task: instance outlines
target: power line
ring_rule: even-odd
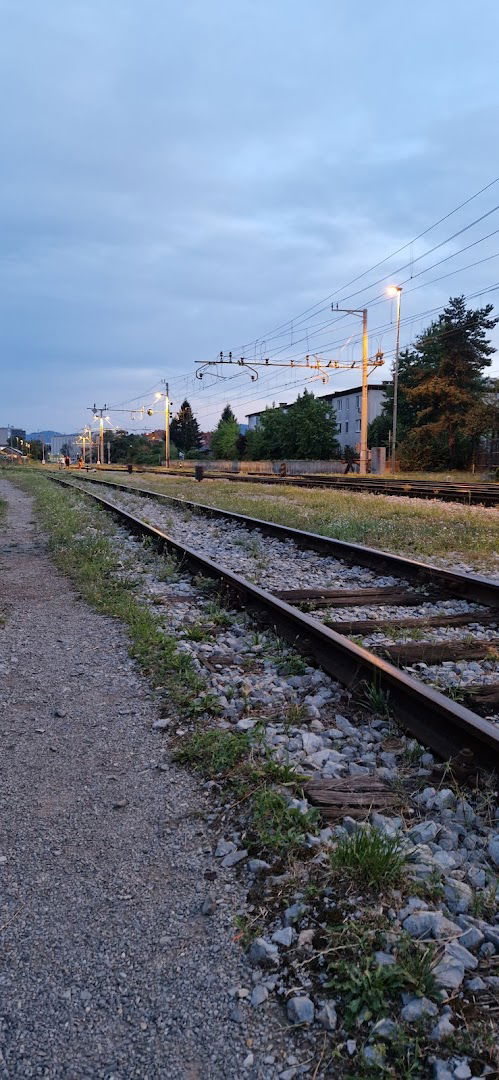
[[[262,341],[266,341],[278,330],[285,329],[292,323],[332,300],[340,292],[377,269],[432,231],[455,214],[499,182],[499,175],[435,222],[427,227],[415,237],[367,269],[337,288],[330,294],[320,301],[309,307],[299,314],[271,329],[266,333],[239,347],[246,350]]]

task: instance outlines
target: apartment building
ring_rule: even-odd
[[[347,445],[358,449],[360,444],[361,400],[361,386],[353,388],[319,396],[320,400],[330,402],[338,425],[338,440],[342,453]],[[368,422],[370,423],[381,414],[385,388],[385,383],[374,383],[368,385]],[[248,430],[253,430],[258,426],[263,410],[247,415],[248,425]],[[292,404],[281,402],[277,407],[284,410],[292,408]]]

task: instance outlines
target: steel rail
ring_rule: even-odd
[[[264,535],[273,536],[282,540],[291,539],[299,546],[319,553],[378,570],[382,569],[418,583],[432,584],[445,591],[492,607],[499,607],[499,584],[484,576],[454,571],[370,547],[336,539],[307,531],[203,504],[180,499],[174,496],[144,488],[138,488],[122,483],[81,475],[76,478],[87,482],[115,488],[123,492],[172,504],[179,509],[188,509],[206,516],[226,519],[251,530],[258,530]]]
[[[159,551],[169,549],[197,571],[221,581],[231,594],[235,594],[244,602],[245,608],[263,617],[300,651],[313,657],[324,670],[347,687],[354,688],[365,680],[388,693],[399,722],[420,740],[444,758],[451,756],[464,747],[472,751],[476,761],[488,768],[499,766],[499,728],[463,706],[424,684],[418,682],[386,661],[361,647],[268,592],[177,541],[161,530],[120,508],[102,496],[86,490],[65,479],[53,475],[52,480],[64,487],[82,492],[120,520],[132,532],[152,539]]]

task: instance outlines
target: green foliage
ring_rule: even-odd
[[[303,675],[306,673],[307,665],[300,655],[296,654],[291,654],[283,663],[278,664],[278,672],[280,675],[287,676]]]
[[[257,852],[265,852],[289,859],[303,848],[307,833],[316,832],[319,819],[318,811],[313,810],[303,814],[297,809],[289,807],[287,799],[276,791],[265,787],[255,793],[251,801],[251,828],[249,842],[250,849]]]
[[[115,432],[106,432],[105,441],[110,443],[111,460],[113,464],[136,464],[157,466],[164,457],[165,449],[164,436],[159,436],[153,440],[141,435],[129,434],[122,429]]]
[[[42,461],[43,455],[43,446],[41,440],[31,440],[29,447],[29,455],[33,461]]]
[[[315,398],[313,394],[305,390],[286,411],[280,408],[266,409],[261,416],[258,427],[248,433],[246,456],[251,459],[313,459],[328,460],[339,454],[337,439],[338,430],[335,415],[329,402]]]
[[[431,998],[437,996],[438,992],[432,972],[434,960],[434,947],[422,947],[405,934],[399,938],[393,951],[394,961],[393,965],[381,965],[377,963],[374,953],[386,945],[386,934],[390,929],[389,924],[353,920],[349,920],[329,930],[330,945],[327,951],[329,980],[326,985],[342,998],[344,1006],[344,1021],[346,1029],[350,1030],[360,1023],[370,1023],[390,1013],[394,1004],[399,1002],[401,992],[408,992]]]
[[[178,450],[183,452],[194,451],[198,449],[201,442],[198,422],[193,415],[191,406],[187,400],[184,400],[178,412],[171,422],[170,429],[170,436]]]
[[[250,741],[247,733],[237,732],[231,733],[217,728],[204,731],[197,731],[186,739],[181,747],[174,753],[174,759],[183,764],[188,764],[196,771],[209,778],[220,777],[230,772],[247,756],[250,748]]]
[[[374,828],[362,828],[353,834],[340,839],[337,846],[331,855],[331,866],[333,871],[339,871],[359,888],[378,889],[393,887],[401,881],[406,860],[403,848],[399,840],[385,835]]]
[[[211,633],[209,628],[201,622],[194,624],[187,630],[186,636],[190,641],[199,642],[209,640]]]
[[[237,422],[236,417],[232,410],[231,406],[227,403],[223,410],[221,416],[220,423],[224,423]]]
[[[211,445],[211,453],[214,459],[219,459],[232,460],[238,458],[239,448],[239,441],[240,435],[238,422],[232,411],[231,407],[228,403],[224,409],[217,427],[213,433]]]
[[[369,683],[365,681],[362,685],[363,694],[360,703],[366,706],[370,709],[378,716],[387,720],[392,718],[392,711],[389,692],[384,690],[374,681]],[[362,645],[362,637],[357,643]]]

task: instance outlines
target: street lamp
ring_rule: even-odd
[[[398,369],[399,365],[400,331],[401,299],[402,286],[393,285],[388,287],[387,292],[388,296],[397,298],[396,331],[396,346],[393,377],[393,409],[392,432],[391,463],[391,472],[393,476],[395,472],[396,461],[397,423],[398,399]]]
[[[155,392],[155,400],[158,401],[164,396],[165,402],[165,466],[168,470],[170,466],[170,434],[169,430],[170,426],[170,420],[169,415],[170,409],[169,390],[168,383],[165,381],[165,392]]]

